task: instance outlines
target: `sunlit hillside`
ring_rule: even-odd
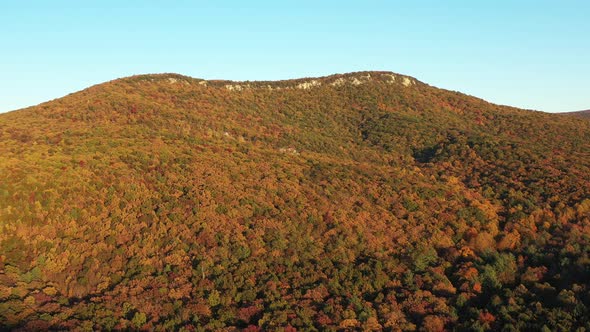
[[[364,72],[276,82],[207,81],[174,74],[142,75],[107,82],[37,106],[0,115],[0,326],[7,329],[154,330],[214,331],[413,330],[535,330],[568,331],[590,327],[590,120],[494,105],[474,97],[429,86],[411,77],[387,72]]]

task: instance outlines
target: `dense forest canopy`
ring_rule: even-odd
[[[333,76],[274,82],[208,81],[172,74],[134,76],[105,83],[40,105],[0,115],[0,326],[9,329],[149,330],[226,331],[365,330],[369,331],[520,330],[582,331],[590,326],[590,121],[571,116],[542,113],[495,105],[467,95],[431,87],[411,77],[387,72],[363,72]]]

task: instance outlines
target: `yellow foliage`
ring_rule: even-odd
[[[55,296],[57,293],[57,289],[55,287],[51,286],[43,288],[42,292],[50,296]]]
[[[0,299],[5,299],[9,297],[12,293],[12,287],[10,287],[3,285],[0,284]]]
[[[360,324],[358,320],[353,318],[348,318],[350,319],[345,319],[340,322],[339,327],[339,328],[346,329],[354,328],[360,326]]]
[[[36,302],[34,297],[32,296],[27,296],[24,300],[24,304],[31,307],[35,305]]]
[[[366,331],[381,331],[383,327],[382,326],[378,321],[376,317],[369,317],[363,325],[363,330]]]
[[[482,252],[489,249],[494,249],[495,247],[495,242],[494,238],[490,233],[486,232],[481,232],[476,235],[476,236],[472,241],[472,247],[478,252]]]

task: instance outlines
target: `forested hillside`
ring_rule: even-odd
[[[326,77],[273,82],[206,81],[173,74],[136,76],[107,82],[41,105],[0,115],[0,326],[7,329],[35,330],[56,329],[103,330],[263,331],[364,330],[371,331],[520,330],[582,331],[590,327],[590,120],[494,105],[460,93],[434,88],[413,78],[388,72],[364,72]]]

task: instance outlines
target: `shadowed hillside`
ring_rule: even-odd
[[[590,123],[574,118],[495,105],[460,93],[435,88],[410,77],[387,72],[366,72],[274,82],[207,81],[173,74],[135,76],[107,82],[37,106],[0,115],[0,325],[5,328],[26,330],[53,329],[236,330],[443,330],[537,330],[570,331],[580,327],[588,329],[590,298]]]

